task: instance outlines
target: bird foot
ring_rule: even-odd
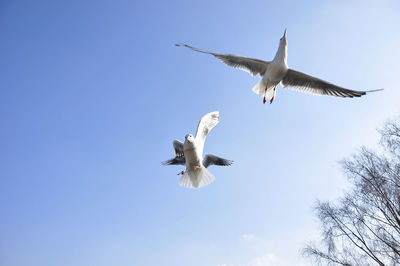
[[[270,103],[271,105],[274,99],[274,97],[272,97],[270,101]]]
[[[185,170],[178,173],[177,175],[184,175],[188,170],[189,169],[185,169]],[[201,168],[200,166],[195,166],[193,167],[194,171],[195,171]]]
[[[185,170],[180,172],[176,175],[184,175],[185,173],[186,171],[187,173],[187,169]]]
[[[267,103],[266,102],[266,97],[264,96],[263,100],[263,104]]]

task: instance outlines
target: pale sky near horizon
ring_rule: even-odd
[[[270,266],[309,265],[311,261],[301,257],[300,250],[309,241],[319,240],[318,222],[313,211],[316,200],[336,200],[350,187],[337,162],[348,157],[363,145],[375,147],[379,139],[377,128],[400,113],[400,90],[397,85],[400,66],[400,1],[390,1],[94,1],[5,1],[0,1],[0,124],[0,266],[43,266],[222,265]],[[272,60],[285,27],[287,30],[289,67],[351,89],[359,90],[386,89],[357,99],[315,96],[279,88],[274,103],[263,105],[261,99],[250,90],[260,80],[245,72],[230,68],[211,56],[176,47],[175,43],[186,43],[202,49]],[[183,140],[186,134],[195,132],[199,120],[205,113],[220,110],[220,122],[207,137],[204,152],[235,160],[231,167],[209,167],[217,181],[197,191],[179,187],[177,174],[184,167],[160,165],[162,161],[173,157],[172,140]]]

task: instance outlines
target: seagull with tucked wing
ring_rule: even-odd
[[[280,40],[279,47],[273,60],[271,61],[265,61],[258,59],[239,56],[228,54],[223,54],[211,52],[200,49],[184,44],[176,44],[176,46],[188,48],[195,51],[203,53],[210,54],[219,59],[224,63],[229,66],[243,70],[248,72],[254,76],[259,75],[263,78],[252,89],[254,92],[263,98],[264,105],[268,98],[272,104],[276,94],[276,87],[279,83],[285,88],[298,90],[299,91],[320,95],[328,95],[340,97],[359,97],[366,94],[368,92],[378,91],[380,90],[361,91],[351,90],[341,87],[320,79],[289,68],[287,64],[287,47],[286,28],[284,34]]]
[[[179,182],[179,185],[190,188],[199,188],[207,185],[213,182],[215,178],[207,169],[210,165],[227,166],[232,164],[231,160],[224,159],[214,155],[208,154],[203,158],[203,150],[205,141],[207,134],[219,123],[219,111],[214,111],[203,116],[199,123],[195,137],[191,134],[185,135],[185,142],[183,143],[177,140],[174,140],[173,145],[175,154],[175,158],[163,162],[164,165],[186,165],[186,170],[179,173],[182,177]]]

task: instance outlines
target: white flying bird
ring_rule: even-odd
[[[219,123],[219,111],[214,111],[203,116],[198,125],[196,136],[189,134],[185,136],[185,142],[183,143],[177,140],[174,140],[173,145],[175,154],[175,158],[163,162],[164,165],[186,165],[186,170],[179,173],[178,175],[183,175],[179,182],[179,185],[190,188],[199,188],[207,185],[214,181],[215,177],[206,168],[211,165],[227,166],[232,164],[232,161],[208,154],[203,158],[203,153],[204,143],[207,135],[211,130],[214,127]]]
[[[288,68],[287,61],[287,49],[286,28],[284,34],[280,40],[279,47],[273,60],[271,61],[265,61],[257,59],[227,54],[223,54],[211,52],[192,47],[185,44],[176,44],[176,46],[184,47],[199,52],[210,54],[221,60],[226,65],[246,71],[254,76],[258,75],[262,76],[262,80],[255,85],[252,89],[255,93],[264,98],[263,101],[265,105],[266,99],[270,99],[270,103],[272,103],[276,94],[276,86],[280,83],[284,88],[293,89],[304,92],[320,95],[328,95],[340,97],[359,97],[366,94],[368,92],[378,91],[379,90],[363,91],[358,91],[346,89],[317,78],[308,75],[298,71]]]

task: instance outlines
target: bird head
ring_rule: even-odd
[[[286,34],[287,30],[285,28],[284,34],[280,39],[280,46],[286,46],[287,44]]]
[[[185,136],[185,140],[192,143],[194,142],[194,138],[192,134],[188,134]]]

